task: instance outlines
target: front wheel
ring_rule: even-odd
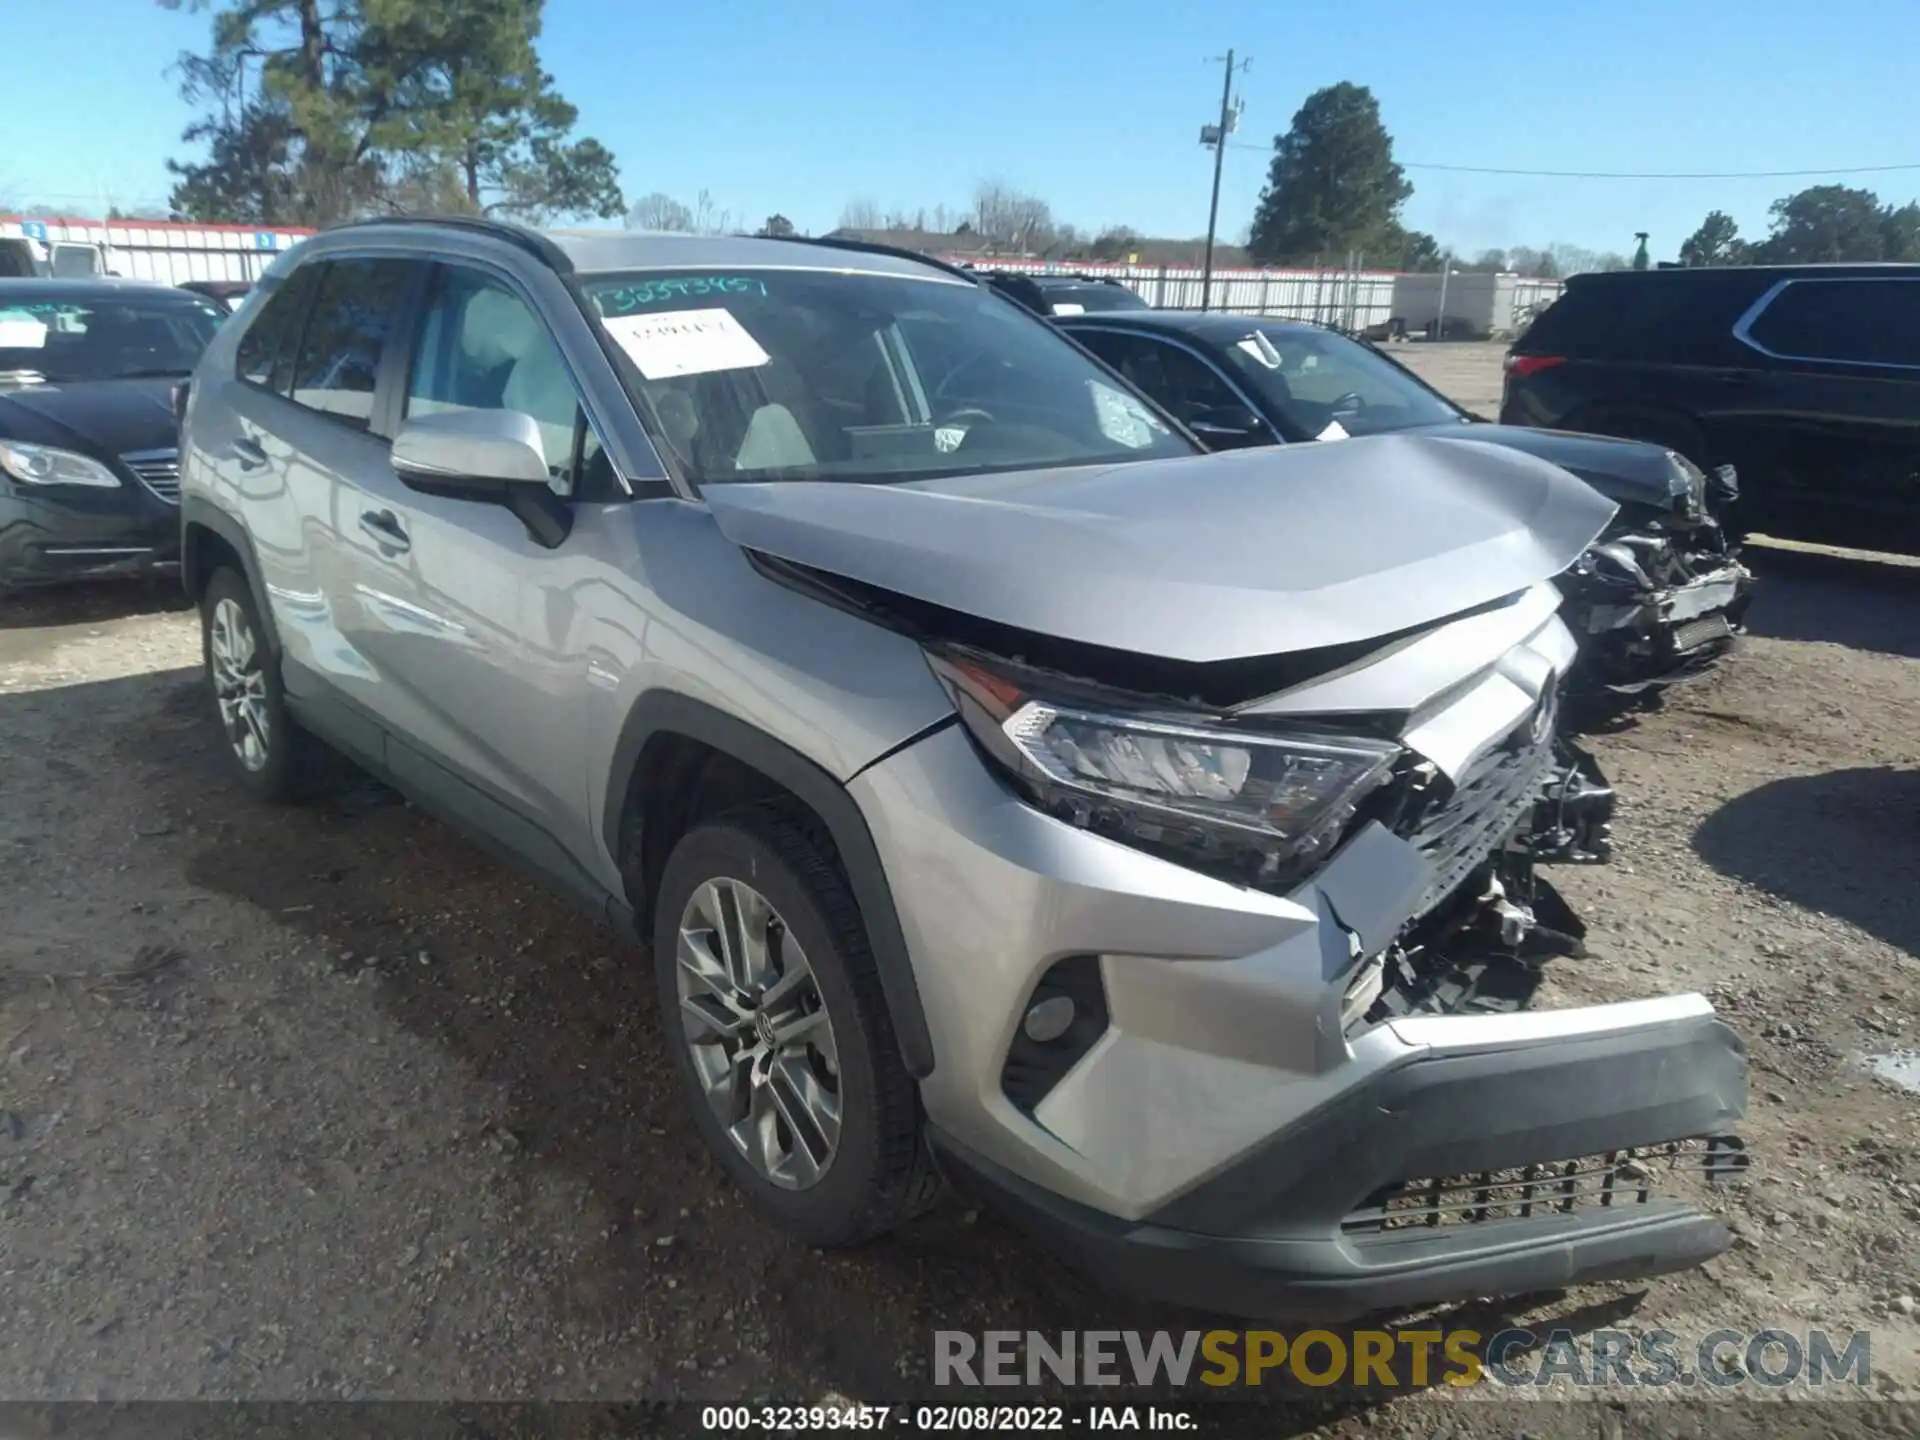
[[[823,1247],[850,1246],[888,1231],[930,1202],[937,1185],[921,1132],[917,1090],[901,1061],[858,908],[822,837],[804,819],[764,806],[723,817],[689,831],[668,859],[656,898],[653,949],[664,1034],[700,1135],[736,1184],[763,1213],[798,1239]]]

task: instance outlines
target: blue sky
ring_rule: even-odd
[[[1090,229],[1118,222],[1155,234],[1198,235],[1205,227],[1210,158],[1196,138],[1218,104],[1220,68],[1205,61],[1232,46],[1250,59],[1241,145],[1266,146],[1312,89],[1347,78],[1373,87],[1402,162],[1545,170],[1722,172],[1920,163],[1911,125],[1920,7],[1907,0],[1610,1],[1590,6],[1537,7],[1458,0],[1443,9],[1406,0],[1227,0],[1192,8],[1127,0],[980,1],[940,6],[870,0],[681,4],[549,0],[542,54],[582,124],[615,151],[629,198],[658,189],[691,204],[701,188],[745,225],[780,210],[806,230],[830,229],[851,197],[907,207],[964,206],[977,181],[996,178],[1049,199],[1057,217]],[[0,204],[53,203],[76,213],[165,201],[165,164],[191,114],[163,71],[180,49],[203,44],[209,19],[140,0],[15,0],[7,6],[7,143],[0,146]],[[1416,189],[1403,218],[1461,250],[1556,241],[1627,252],[1635,229],[1652,231],[1655,256],[1670,256],[1709,208],[1726,209],[1749,236],[1764,232],[1769,201],[1824,178],[1868,187],[1899,203],[1920,196],[1920,172],[1738,180],[1573,180],[1409,170]],[[1244,231],[1265,174],[1261,148],[1229,150],[1221,207],[1223,235]]]

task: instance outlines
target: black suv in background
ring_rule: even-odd
[[[980,278],[997,292],[1046,318],[1123,310],[1130,311],[1147,309],[1147,301],[1117,278],[1080,274],[1035,274],[1007,271],[979,271]]]
[[[1561,296],[1514,345],[1507,358],[1501,422],[1648,439],[1678,451],[1704,467],[1733,463],[1741,481],[1740,527],[1781,536],[1827,543],[1920,551],[1920,265],[1820,265],[1783,267],[1685,268],[1575,276]]]

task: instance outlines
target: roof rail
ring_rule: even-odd
[[[929,266],[976,284],[980,283],[980,277],[976,272],[937,257],[904,247],[833,236],[796,236],[778,237],[785,241],[901,258]]]
[[[573,273],[573,264],[562,249],[546,236],[530,228],[508,222],[467,215],[397,215],[345,221],[325,228],[321,233],[333,233],[340,230],[364,227],[397,226],[431,226],[474,231],[511,244],[533,255],[561,275]]]

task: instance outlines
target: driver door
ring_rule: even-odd
[[[388,732],[387,763],[400,779],[497,832],[503,806],[568,850],[576,846],[584,783],[580,762],[585,693],[584,663],[572,642],[573,592],[569,581],[580,536],[549,550],[503,505],[422,493],[403,485],[388,464],[345,499],[355,513],[339,517],[356,548],[354,646],[382,677],[377,701]],[[572,498],[583,448],[583,411],[557,346],[533,306],[506,280],[476,267],[435,265],[404,359],[393,420],[463,409],[506,409],[531,415],[538,423],[555,491]],[[521,849],[540,844],[538,837],[521,837]]]

